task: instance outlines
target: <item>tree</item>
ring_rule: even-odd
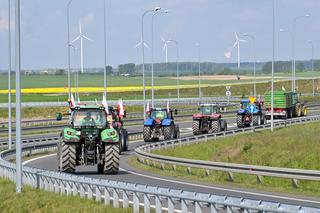
[[[113,67],[109,65],[107,65],[106,68],[106,74],[108,75],[112,75],[113,73]]]
[[[63,69],[57,69],[55,73],[55,75],[64,75],[66,71]]]
[[[133,63],[129,63],[127,64],[121,64],[118,66],[118,70],[119,74],[133,74],[135,70],[135,64]]]

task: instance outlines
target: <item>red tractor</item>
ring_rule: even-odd
[[[199,113],[193,115],[193,123],[192,127],[194,136],[195,135],[197,135],[205,133],[215,133],[228,130],[227,129],[227,124],[226,120],[223,120],[221,115],[219,106],[215,104],[200,104],[199,111]]]

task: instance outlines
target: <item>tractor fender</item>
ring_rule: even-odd
[[[169,126],[174,122],[170,119],[164,119],[162,122],[162,126]]]
[[[236,114],[241,115],[245,113],[245,110],[243,109],[241,109],[236,112],[238,113]]]
[[[152,126],[154,122],[154,120],[150,118],[147,118],[144,123],[144,126]]]

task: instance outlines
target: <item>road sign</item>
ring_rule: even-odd
[[[229,91],[231,87],[232,86],[226,86],[226,90]]]
[[[249,96],[249,100],[252,105],[255,101],[256,99],[256,98],[251,96],[250,98]]]
[[[252,104],[248,106],[247,109],[250,113],[255,113],[257,110],[256,106],[253,104]]]
[[[231,91],[226,91],[226,96],[229,97],[231,96]]]

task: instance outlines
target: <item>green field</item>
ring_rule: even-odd
[[[301,125],[278,129],[273,133],[269,131],[258,132],[240,135],[193,145],[185,146],[167,150],[155,151],[156,154],[191,159],[245,164],[278,167],[305,169],[320,170],[320,141],[318,132],[320,128],[320,122]],[[228,182],[226,173],[213,171],[209,176],[205,176],[203,170],[197,169],[192,169],[192,175],[187,174],[185,168],[178,167],[175,173],[168,165],[164,171],[159,169],[159,164],[155,167],[151,167],[138,163],[135,158],[130,160],[133,165],[153,173],[155,172],[163,175],[167,175],[179,178],[189,179],[208,183],[253,188],[263,190],[315,196],[320,197],[320,181],[299,181],[299,188],[292,187],[291,180],[278,178],[264,177],[262,183],[257,183],[255,176],[242,174],[234,174],[234,182]]]
[[[105,206],[102,202],[98,203],[94,201],[86,199],[81,199],[77,196],[69,196],[69,197],[40,190],[33,189],[29,187],[23,187],[23,193],[17,195],[15,192],[15,185],[11,182],[7,180],[0,178],[0,211],[8,213],[23,212],[56,212],[67,213],[72,212],[77,213],[88,212],[103,213],[101,212],[120,213],[128,213],[133,211],[130,209],[115,209],[109,206]]]

